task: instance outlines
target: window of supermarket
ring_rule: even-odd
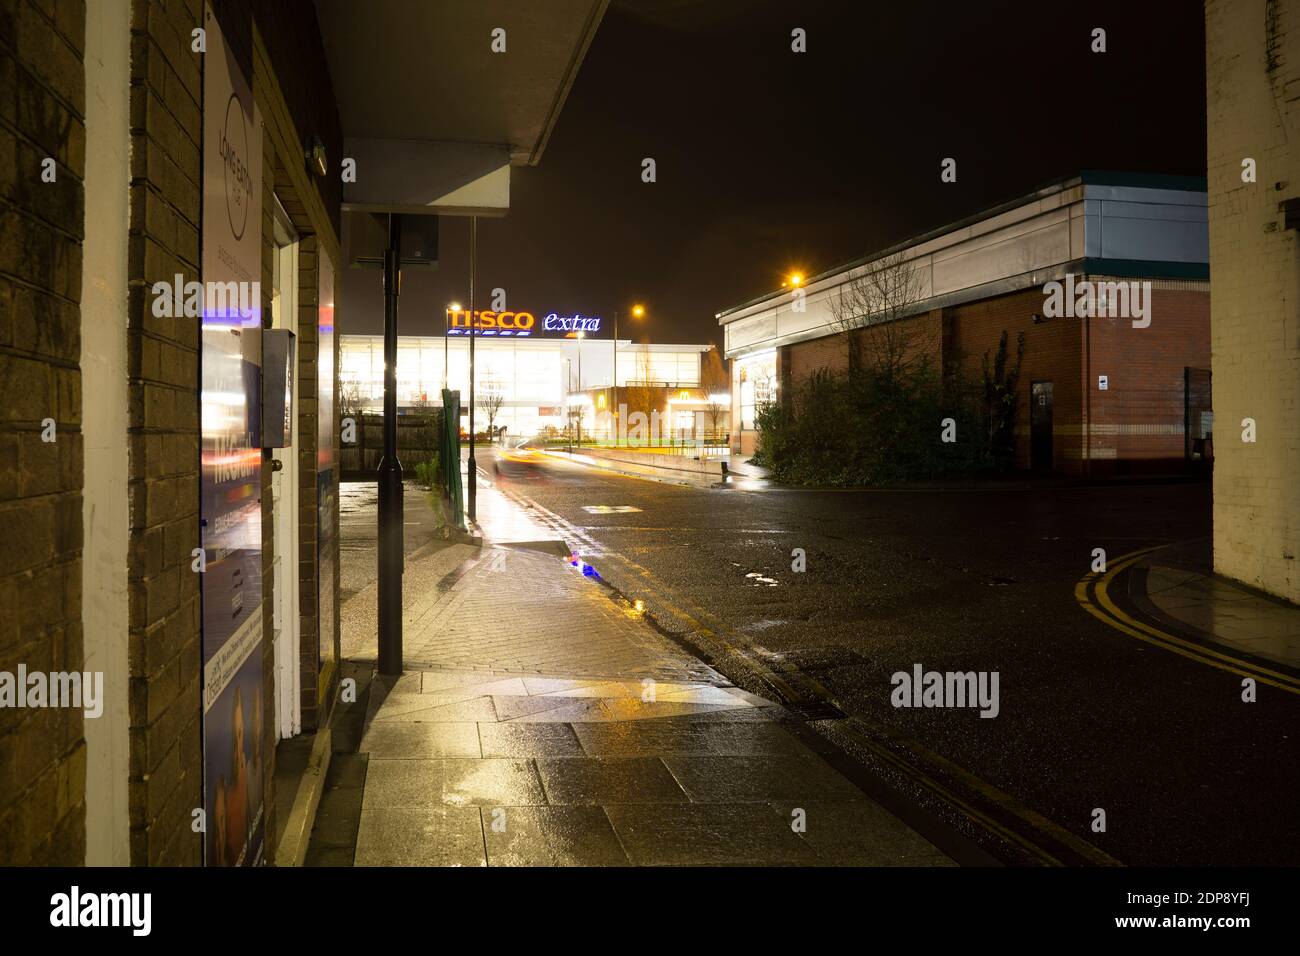
[[[502,401],[493,423],[508,436],[533,437],[548,426],[562,430],[566,424],[565,407],[568,394],[612,386],[613,351],[608,340],[482,337],[475,337],[477,394],[498,393]],[[468,337],[404,336],[399,339],[397,381],[399,413],[407,413],[421,401],[440,407],[445,366],[447,387],[468,397]],[[701,356],[711,345],[636,345],[622,340],[618,344],[619,386],[645,382],[665,387],[698,387],[701,383]],[[382,409],[383,375],[383,338],[377,335],[342,335],[340,346],[340,387],[362,413]]]

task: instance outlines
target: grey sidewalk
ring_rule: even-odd
[[[1187,632],[1191,636],[1300,670],[1300,608],[1213,574],[1209,544],[1207,540],[1160,549],[1138,562],[1131,580],[1130,596],[1140,608],[1161,623]]]
[[[352,789],[355,865],[689,865],[693,864],[952,865],[941,852],[880,807],[785,729],[783,709],[740,689],[667,639],[569,560],[531,548],[487,546],[453,584],[408,598],[406,614],[407,673],[397,681],[373,680],[356,758],[340,763],[339,787]],[[349,847],[322,831],[315,862],[345,862]],[[408,558],[408,575],[420,579],[428,554]],[[488,488],[499,521],[510,500]]]

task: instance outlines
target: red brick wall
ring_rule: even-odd
[[[1044,298],[1040,289],[1032,289],[958,306],[946,311],[952,336],[946,346],[954,362],[960,362],[962,373],[976,383],[982,382],[982,364],[986,354],[991,365],[995,358],[1001,333],[1008,332],[1008,348],[1013,362],[1018,333],[1025,334],[1025,352],[1020,376],[1015,465],[1019,468],[1030,467],[1030,388],[1033,381],[1053,381],[1054,465],[1057,470],[1070,471],[1077,469],[1082,415],[1082,325],[1078,320],[1061,318],[1035,324],[1031,317],[1042,313]]]
[[[782,379],[781,389],[791,395],[790,384],[796,388],[819,370],[826,370],[833,374],[842,374],[848,369],[848,354],[847,333],[841,332],[784,347],[779,350],[785,360],[781,368],[782,374],[787,377]]]
[[[1035,323],[1032,316],[1044,313],[1044,295],[1039,287],[933,312],[902,321],[899,326],[918,348],[937,351],[947,372],[959,371],[974,385],[981,383],[984,356],[993,361],[1004,329],[1013,360],[1018,334],[1025,333],[1025,352],[1020,376],[1015,465],[1022,469],[1030,466],[1030,392],[1033,381],[1053,382],[1054,469],[1067,473],[1082,473],[1086,387],[1091,389],[1092,443],[1090,474],[1181,469],[1183,454],[1183,367],[1209,368],[1209,297],[1206,283],[1155,280],[1152,292],[1152,323],[1147,329],[1133,329],[1130,319],[1094,318],[1088,325],[1092,346],[1085,352],[1085,323],[1081,319],[1061,317]],[[840,373],[849,367],[846,332],[783,347],[783,389],[795,388],[818,368]],[[1109,375],[1109,390],[1097,390],[1097,375]],[[871,332],[857,331],[864,339],[865,355],[870,353]]]
[[[21,662],[31,671],[79,671],[84,666],[81,615],[83,447],[81,433],[80,340],[85,151],[84,2],[63,0],[55,4],[13,0],[0,4],[0,610],[0,671],[15,673]],[[86,752],[80,708],[0,708],[0,864],[80,865],[84,862]],[[56,182],[42,182],[42,159],[56,160]],[[42,442],[42,420],[54,419],[56,441]]]
[[[1208,290],[1191,288],[1189,283],[1153,283],[1150,327],[1138,329],[1127,319],[1093,319],[1091,325],[1091,360],[1092,474],[1180,470],[1184,456],[1184,367],[1210,368],[1210,327]],[[1108,375],[1108,390],[1097,390],[1097,376]]]
[[[1030,466],[1029,394],[1032,381],[1053,381],[1055,470],[1073,474],[1082,472],[1086,387],[1091,393],[1092,442],[1090,474],[1097,475],[1147,470],[1177,470],[1182,464],[1183,367],[1209,368],[1209,296],[1206,284],[1155,281],[1152,288],[1152,324],[1146,329],[1133,329],[1131,319],[1094,318],[1086,324],[1091,346],[1085,351],[1085,321],[1061,316],[1035,325],[1031,316],[1043,313],[1044,296],[1038,288],[948,309],[953,319],[951,346],[961,351],[966,373],[979,381],[983,354],[993,359],[1001,330],[1007,329],[1012,350],[1018,332],[1024,331],[1026,347],[1020,382],[1016,467]],[[1109,376],[1108,391],[1097,390],[1098,375]]]

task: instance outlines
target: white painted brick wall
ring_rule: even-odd
[[[1206,0],[1209,219],[1210,237],[1213,397],[1216,422],[1214,488],[1214,563],[1218,572],[1300,603],[1300,572],[1297,567],[1300,529],[1300,229],[1285,230],[1280,203],[1300,196],[1300,0]],[[1257,422],[1257,443],[1243,443],[1241,421],[1249,416]],[[1242,183],[1242,159],[1257,160],[1257,183]],[[1270,71],[1265,49],[1275,52]]]

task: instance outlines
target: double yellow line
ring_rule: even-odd
[[[1021,850],[1044,866],[1066,865],[1060,850],[1049,848],[1058,845],[1083,863],[1099,866],[1122,866],[1122,862],[1028,807],[995,786],[917,742],[861,715],[842,720],[840,733],[946,803],[980,827]],[[832,694],[816,679],[785,662],[768,661],[748,650],[731,627],[677,594],[641,564],[612,551],[605,556],[619,562],[652,587],[654,603],[707,642],[736,659],[789,703],[811,702],[810,696],[835,706]],[[1008,825],[978,805],[979,801],[1019,822]],[[949,778],[978,799],[968,800],[941,778]]]
[[[1106,571],[1090,573],[1078,582],[1075,589],[1075,598],[1082,608],[1111,627],[1144,642],[1217,669],[1250,678],[1293,694],[1300,695],[1300,681],[1297,677],[1267,668],[1237,656],[1190,641],[1132,617],[1117,606],[1108,592],[1117,575],[1137,563],[1141,558],[1165,546],[1157,546],[1128,553],[1109,563]]]

